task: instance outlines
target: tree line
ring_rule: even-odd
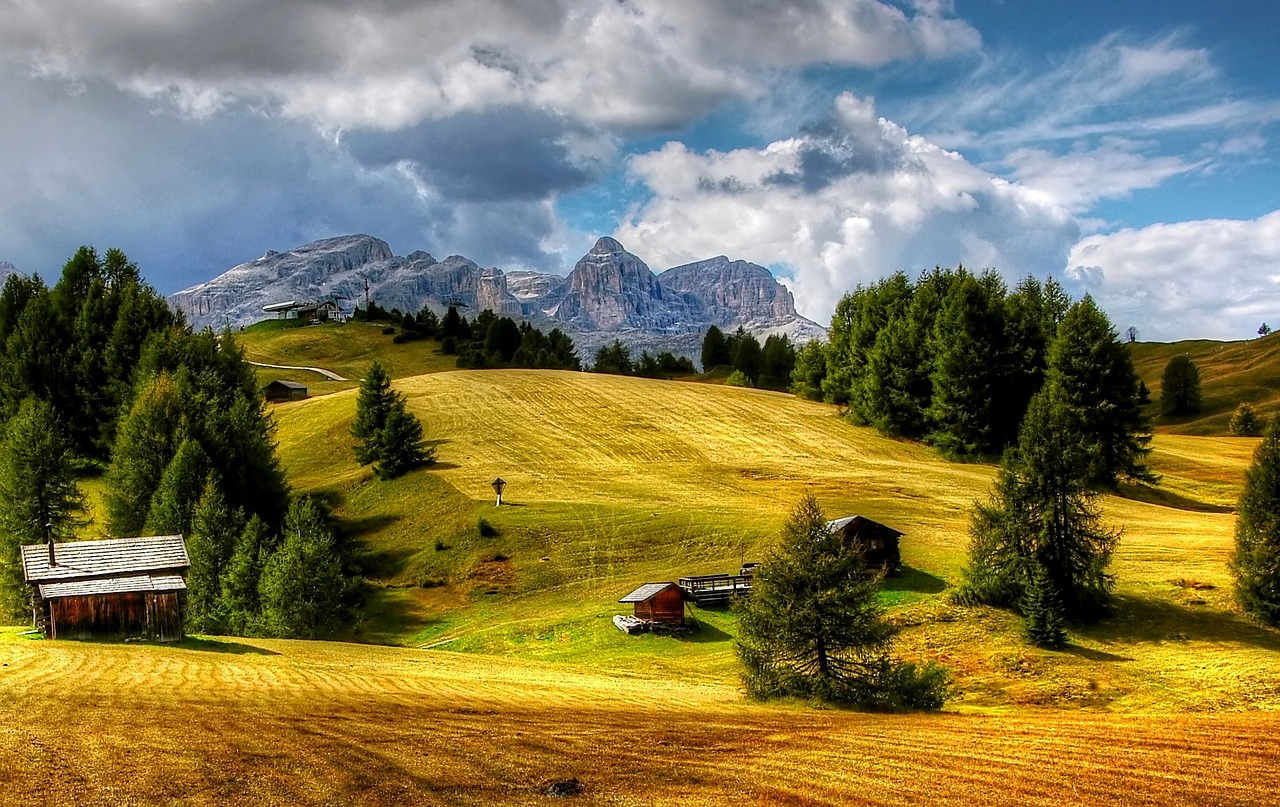
[[[21,614],[25,603],[18,549],[19,545],[82,537],[85,507],[76,482],[79,474],[101,474],[105,491],[106,531],[108,535],[184,534],[191,561],[188,583],[189,628],[193,631],[315,636],[334,630],[360,599],[349,555],[318,503],[291,495],[275,452],[274,429],[254,373],[230,333],[194,332],[140,276],[136,265],[117,249],[101,255],[84,246],[66,264],[56,285],[49,290],[38,277],[11,276],[0,291],[0,412],[5,424],[0,456],[0,598],[11,617]],[[308,610],[297,598],[317,601],[315,591],[296,591],[287,577],[303,565],[310,579],[328,580],[321,566],[336,563],[333,589],[341,607]]]
[[[726,383],[735,386],[753,386],[768,389],[785,390],[790,387],[797,358],[797,352],[789,337],[784,334],[769,334],[762,346],[756,337],[740,326],[734,333],[726,336],[717,326],[711,325],[704,336],[700,358],[705,373],[720,367],[730,368],[731,373]]]

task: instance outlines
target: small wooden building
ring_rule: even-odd
[[[332,301],[313,302],[302,300],[291,300],[267,305],[262,308],[264,313],[278,313],[281,319],[294,319],[305,322],[319,322],[338,318],[340,314],[340,308]]]
[[[645,584],[620,599],[619,603],[634,603],[634,617],[645,622],[671,626],[680,626],[684,624],[684,609],[685,595],[680,586],[673,582],[659,582]]]
[[[308,389],[306,385],[297,382],[285,380],[275,380],[264,386],[263,391],[265,399],[270,402],[280,402],[305,399],[308,395]]]
[[[102,638],[136,638],[159,641],[177,641],[183,638],[186,591],[185,578],[190,562],[182,535],[161,536],[31,545],[21,547],[24,580],[29,585],[34,624],[50,638],[69,639]]]
[[[882,568],[890,575],[897,573],[901,565],[899,542],[902,533],[892,528],[859,515],[855,515],[828,522],[828,529],[841,534],[844,544],[861,552],[868,567],[873,569]]]

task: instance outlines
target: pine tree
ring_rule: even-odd
[[[224,629],[222,622],[222,602],[223,576],[228,567],[236,542],[244,526],[244,518],[242,513],[229,507],[215,476],[210,474],[205,483],[202,494],[194,510],[191,529],[187,541],[190,564],[187,581],[188,589],[188,626],[195,633],[221,633]]]
[[[783,390],[789,385],[796,360],[796,350],[786,335],[772,334],[767,337],[763,347],[759,386],[766,389]]]
[[[1273,422],[1255,451],[1252,463],[1246,473],[1244,487],[1239,500],[1234,552],[1231,567],[1236,579],[1236,598],[1244,609],[1271,624],[1280,626],[1280,424]]]
[[[756,385],[760,378],[763,365],[763,353],[760,343],[753,334],[747,332],[740,326],[732,338],[732,365],[735,370],[742,372],[752,385]]]
[[[206,477],[211,469],[208,457],[198,441],[188,438],[181,443],[176,453],[164,471],[152,500],[144,531],[153,535],[186,534],[190,532],[192,516],[197,503],[203,494]]]
[[[84,500],[76,484],[69,450],[53,407],[44,401],[28,397],[8,425],[6,436],[0,450],[0,615],[17,616],[25,606],[24,583],[19,546],[42,543],[50,536],[58,540],[73,539],[76,530],[83,525]]]
[[[1059,326],[1057,335],[1050,348],[1047,381],[1057,384],[1079,421],[1082,439],[1092,448],[1095,464],[1088,476],[1090,486],[1101,488],[1113,487],[1123,478],[1154,483],[1156,478],[1144,461],[1149,452],[1150,428],[1141,411],[1139,380],[1133,366],[1127,346],[1121,343],[1106,316],[1088,295],[1071,307]]]
[[[155,378],[144,387],[117,432],[111,463],[106,475],[108,522],[110,533],[121,536],[136,536],[142,532],[157,488],[182,439],[179,430],[185,418],[182,394],[166,373]]]
[[[377,467],[377,474],[384,479],[395,478],[418,466],[431,462],[434,458],[434,449],[428,449],[423,442],[423,429],[418,419],[407,411],[405,400],[397,395],[394,401],[379,440],[381,448],[381,461]]]
[[[264,629],[272,636],[318,638],[328,635],[345,621],[347,613],[346,601],[356,582],[343,574],[338,547],[325,515],[318,504],[310,498],[293,499],[286,518],[283,540],[265,564],[260,581],[259,592]]]
[[[1024,635],[1029,642],[1041,647],[1056,648],[1066,644],[1067,638],[1062,605],[1052,584],[1043,570],[1035,569],[1029,578],[1020,606],[1024,619],[1023,627]]]
[[[1261,436],[1264,430],[1264,422],[1258,416],[1253,406],[1246,402],[1242,402],[1234,412],[1229,424],[1230,433],[1234,436],[1256,437]]]
[[[260,606],[258,590],[264,563],[273,548],[265,523],[255,515],[247,523],[237,539],[231,557],[221,578],[221,597],[220,610],[223,626],[227,632],[233,635],[248,635],[253,633],[258,621],[258,614]]]
[[[894,662],[887,653],[894,629],[885,621],[877,595],[879,576],[868,571],[859,552],[843,544],[841,537],[828,529],[826,518],[812,495],[805,495],[786,522],[781,546],[754,574],[752,598],[740,602],[737,652],[744,666],[744,680],[749,695],[756,698],[795,696],[874,707],[937,708],[946,697],[947,677],[942,669],[930,666],[923,671]]]
[[[1201,390],[1199,372],[1193,360],[1184,353],[1170,359],[1162,374],[1160,409],[1162,415],[1180,415],[1198,412],[1201,406]]]
[[[356,405],[356,416],[350,432],[358,441],[355,447],[356,460],[362,465],[377,461],[382,455],[381,439],[395,396],[390,386],[390,379],[380,362],[374,361],[361,382]]]
[[[1089,479],[1096,466],[1095,446],[1082,438],[1082,421],[1064,393],[1051,383],[1033,398],[1019,432],[1019,443],[1005,454],[991,500],[975,509],[970,526],[971,541],[962,597],[990,604],[1018,607],[1025,598],[1033,577],[1040,575],[1060,600],[1066,616],[1085,619],[1098,616],[1106,604],[1115,579],[1106,571],[1120,534],[1104,527]]]
[[[704,338],[700,356],[703,372],[708,372],[718,366],[730,365],[732,358],[724,334],[717,326],[711,324]]]

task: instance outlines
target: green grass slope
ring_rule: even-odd
[[[1194,361],[1200,374],[1203,400],[1202,411],[1194,415],[1175,418],[1155,418],[1159,430],[1173,433],[1201,435],[1226,435],[1231,415],[1240,402],[1250,402],[1264,415],[1273,417],[1280,412],[1280,332],[1253,340],[1228,342],[1193,340],[1170,343],[1133,343],[1130,348],[1136,370],[1150,390],[1153,404],[1149,411],[1155,417],[1158,413],[1162,374],[1169,360],[1177,355],[1186,354]]]
[[[390,482],[379,481],[352,460],[348,433],[356,399],[351,391],[276,407],[281,454],[295,488],[328,494],[344,527],[367,547],[367,571],[379,587],[354,638],[545,660],[636,676],[732,682],[736,674],[732,613],[698,611],[704,630],[688,638],[624,636],[610,624],[619,597],[643,582],[729,569],[767,555],[788,512],[803,491],[813,491],[831,517],[858,512],[902,529],[906,575],[887,582],[883,596],[902,632],[899,648],[908,657],[938,659],[955,669],[964,693],[959,704],[984,707],[1024,704],[1073,704],[1132,710],[1280,706],[1280,691],[1263,682],[1280,679],[1280,633],[1254,625],[1233,609],[1228,568],[1234,518],[1230,511],[1255,440],[1159,435],[1152,462],[1166,480],[1162,490],[1106,499],[1105,514],[1125,531],[1115,562],[1119,608],[1113,620],[1073,634],[1075,645],[1064,654],[1026,648],[1009,613],[951,606],[945,590],[963,567],[969,506],[988,492],[995,468],[945,462],[929,449],[847,425],[830,407],[764,391],[564,372],[511,370],[445,372],[396,381],[437,447],[439,464]],[[507,506],[494,508],[489,482],[499,475],[508,481]],[[487,538],[477,527],[483,517],[497,533]]]

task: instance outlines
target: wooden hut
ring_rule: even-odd
[[[264,386],[263,391],[265,399],[270,402],[280,402],[305,399],[309,393],[306,385],[297,382],[284,380],[275,380]]]
[[[884,568],[889,575],[895,574],[901,566],[899,542],[902,533],[892,528],[859,515],[855,515],[827,522],[828,529],[840,534],[845,545],[858,551],[862,554],[869,568]]]
[[[21,547],[24,580],[29,585],[34,622],[49,638],[76,639],[105,637],[173,641],[183,639],[186,590],[185,578],[190,562],[182,535],[29,545]]]
[[[645,584],[620,599],[619,603],[634,603],[634,617],[647,623],[670,626],[680,626],[684,624],[684,607],[685,595],[680,586],[673,582],[659,582]]]

